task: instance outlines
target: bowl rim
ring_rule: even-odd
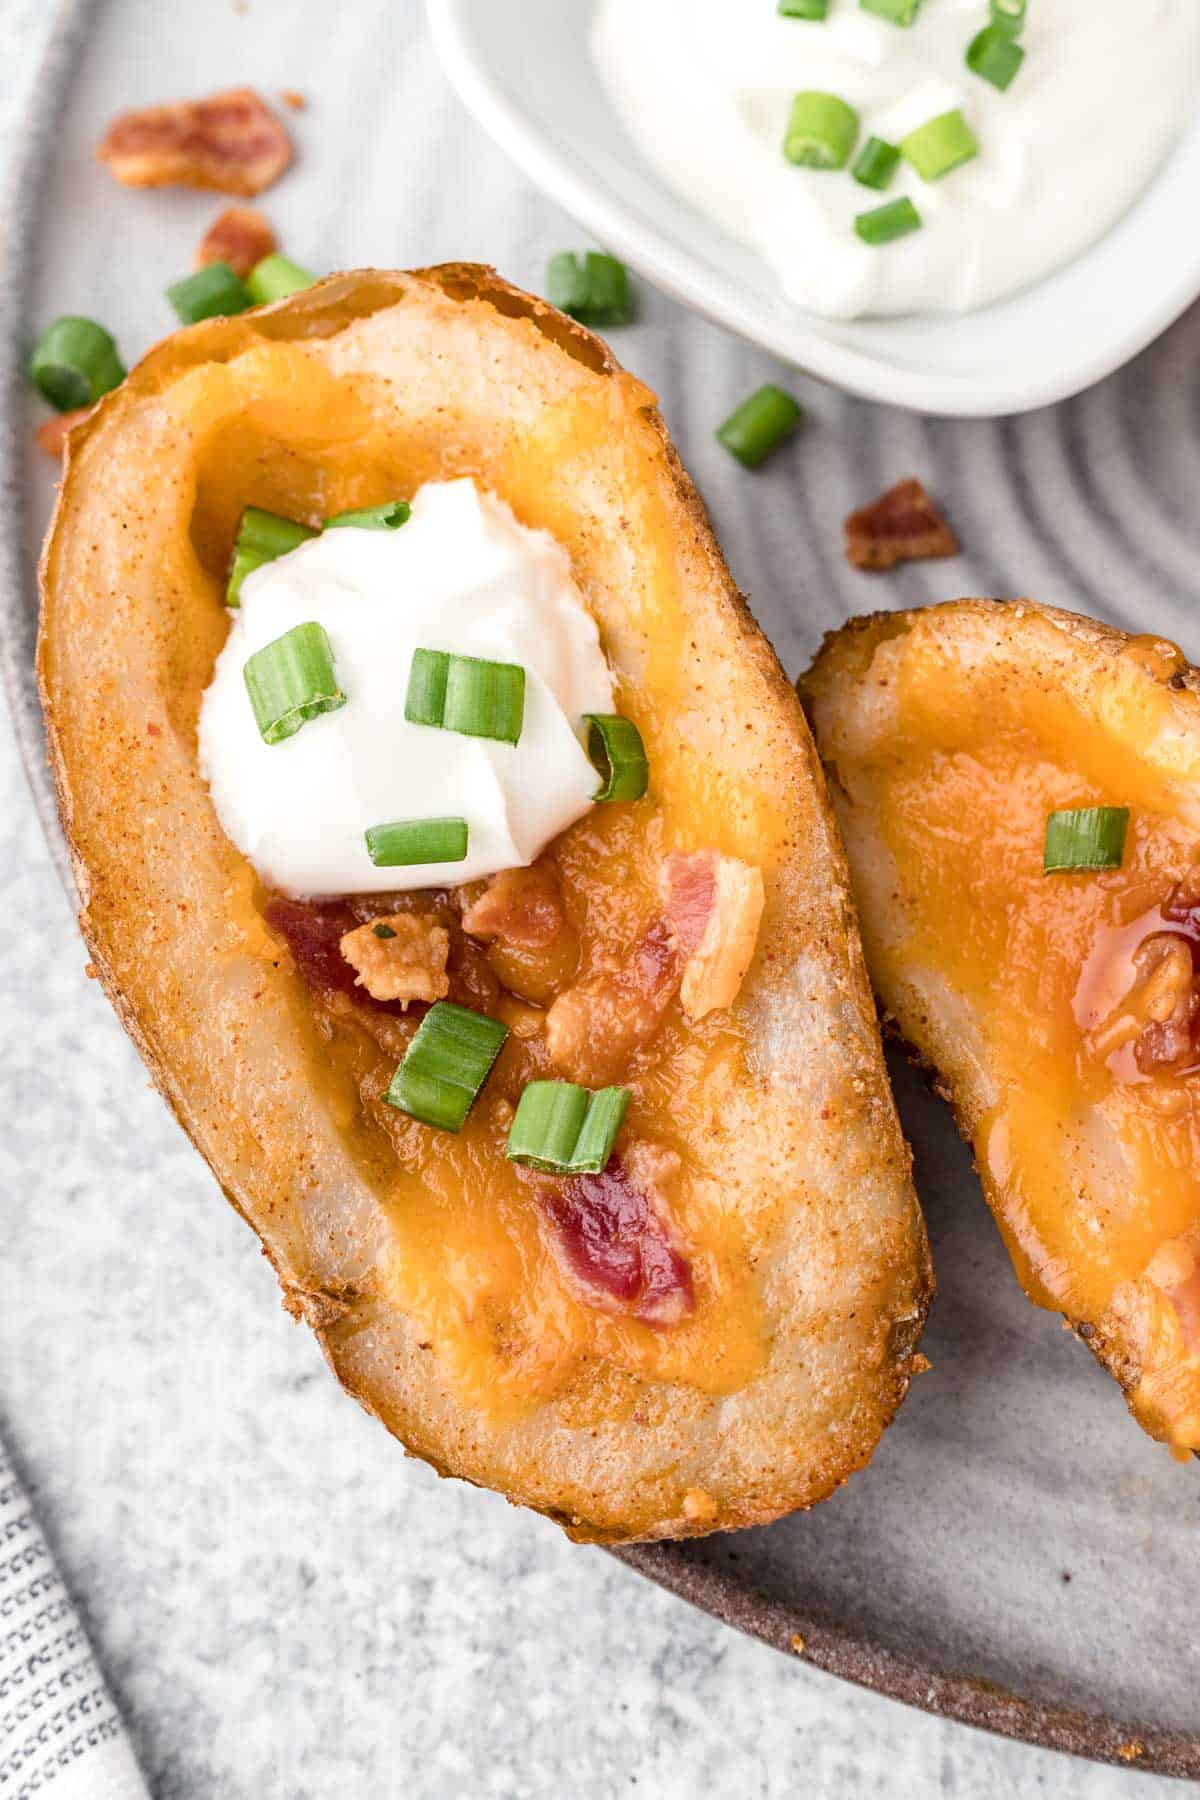
[[[1191,273],[1167,287],[1137,320],[1043,378],[1022,380],[1018,369],[1004,369],[992,376],[914,371],[825,337],[798,308],[795,322],[765,319],[756,307],[743,301],[736,288],[689,253],[668,243],[575,172],[527,118],[475,50],[469,21],[480,0],[425,0],[428,23],[440,64],[466,109],[530,179],[636,271],[673,298],[806,373],[861,398],[898,405],[918,413],[948,417],[1004,417],[1030,411],[1074,397],[1117,370],[1161,335],[1200,295],[1200,247]]]

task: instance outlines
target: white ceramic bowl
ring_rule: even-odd
[[[854,393],[939,415],[990,416],[1023,412],[1079,393],[1138,353],[1200,296],[1200,233],[1195,228],[1195,196],[1200,190],[1200,114],[1141,200],[1105,238],[1069,267],[1009,300],[965,316],[833,322],[805,313],[784,298],[769,268],[669,189],[639,154],[608,101],[590,60],[587,39],[596,0],[427,0],[431,30],[446,72],[471,113],[532,180],[580,220],[597,240],[665,290],[792,364]],[[729,0],[732,7],[770,0]]]

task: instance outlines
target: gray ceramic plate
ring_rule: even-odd
[[[1051,1746],[1200,1777],[1200,1487],[1195,1466],[1178,1467],[1130,1424],[1116,1388],[1052,1319],[1023,1301],[946,1114],[902,1068],[895,1071],[933,1237],[940,1287],[925,1346],[932,1361],[870,1469],[813,1514],[738,1537],[630,1553],[631,1563],[701,1606],[823,1667],[924,1707]],[[27,116],[4,204],[3,328],[12,376],[0,445],[6,537],[0,541],[4,668],[36,796],[56,842],[31,675],[34,610],[31,557],[49,502],[53,474],[29,447],[36,413],[14,371],[29,325],[60,311],[90,311],[109,321],[132,356],[171,325],[161,289],[183,269],[216,204],[211,196],[122,192],[94,165],[90,151],[108,115],[125,105],[247,81],[303,89],[313,104],[294,120],[301,158],[267,203],[291,253],[309,265],[410,264],[466,255],[493,261],[514,280],[538,286],[546,252],[578,242],[577,230],[508,168],[460,110],[441,78],[415,0],[358,0],[331,34],[323,0],[293,3],[284,41],[277,8],[173,8],[167,34],[160,0],[115,0],[92,18],[80,0],[58,0],[52,55],[27,85]],[[803,665],[824,630],[857,611],[968,594],[1026,593],[1200,645],[1192,620],[1200,561],[1200,312],[1194,312],[1113,381],[1066,406],[1002,424],[916,420],[799,383],[812,413],[805,436],[761,476],[747,477],[712,443],[711,428],[749,387],[780,372],[755,351],[647,292],[641,323],[620,337],[618,353],[657,388],[739,578],[789,669]],[[853,506],[907,472],[921,473],[946,504],[968,549],[959,563],[919,567],[884,582],[850,572],[839,556],[839,519]]]

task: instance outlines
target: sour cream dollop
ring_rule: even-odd
[[[395,531],[340,528],[327,531],[249,576],[199,714],[199,761],[224,830],[270,886],[301,898],[457,884],[531,862],[554,837],[586,813],[599,783],[579,736],[583,714],[613,712],[613,680],[565,551],[549,534],[522,526],[505,503],[464,479],[421,487],[407,524]],[[412,656],[418,647],[519,664],[526,670],[524,724],[516,746],[406,722],[404,712]],[[318,621],[328,633],[345,706],[307,722],[293,737],[269,746],[259,734],[242,673],[251,654],[305,621]],[[466,818],[469,836],[465,862],[377,869],[364,846],[366,828],[391,821],[446,816]]]
[[[654,167],[685,199],[772,264],[791,300],[829,317],[971,310],[1017,291],[1077,257],[1125,213],[1172,148],[1200,99],[1200,4],[1193,0],[1029,0],[1024,64],[1006,92],[999,91],[965,67],[966,46],[989,18],[985,0],[924,0],[913,26],[904,28],[861,10],[855,0],[833,0],[825,23],[780,17],[774,0],[602,0],[593,30],[592,55],[629,134]],[[789,165],[781,148],[793,95],[809,88],[838,94],[861,114],[860,146],[870,134],[895,143],[919,125],[954,108],[962,109],[981,145],[979,157],[930,184],[904,164],[884,194],[861,186],[846,170],[818,172]],[[906,194],[914,201],[924,228],[879,249],[862,244],[854,234],[855,215]]]

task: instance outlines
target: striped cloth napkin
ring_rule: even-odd
[[[8,1800],[149,1800],[120,1718],[95,1661],[79,1619],[4,1446],[0,1440],[0,1798]]]

